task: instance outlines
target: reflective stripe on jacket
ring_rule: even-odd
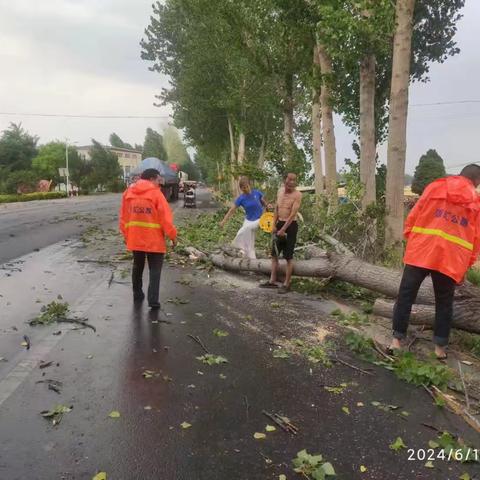
[[[173,216],[169,205],[159,187],[147,180],[140,179],[123,193],[120,215],[120,229],[125,238],[127,249],[140,251],[166,253],[166,248],[165,234],[172,240],[176,238],[176,229],[173,223]]]
[[[473,184],[469,179],[461,176],[453,176],[437,180],[428,185],[420,198],[406,219],[404,235],[407,239],[407,244],[404,260],[405,264],[416,266],[438,271],[452,278],[458,283],[462,280],[468,268],[475,262],[480,249],[480,200]]]

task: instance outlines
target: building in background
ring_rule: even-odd
[[[102,146],[107,150],[117,155],[119,164],[122,169],[123,173],[123,180],[127,183],[130,174],[135,168],[139,166],[142,159],[142,151],[133,149],[113,147],[111,146]],[[87,161],[91,159],[90,155],[91,145],[77,147],[78,153],[84,157]]]

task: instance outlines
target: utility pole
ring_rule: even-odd
[[[66,193],[68,199],[69,197],[69,174],[68,155],[68,139],[66,139],[65,143],[66,147],[65,145],[66,166]]]

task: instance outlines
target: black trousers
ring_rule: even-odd
[[[447,345],[453,317],[453,304],[455,288],[455,281],[451,278],[437,271],[409,265],[405,265],[397,300],[394,308],[393,319],[393,333],[395,338],[402,339],[406,337],[412,305],[414,304],[420,286],[425,278],[431,274],[434,291],[435,299],[435,316],[434,335],[433,340],[436,345],[443,346]]]
[[[149,269],[149,284],[147,297],[149,305],[154,305],[159,304],[159,295],[161,272],[163,264],[164,253],[158,253],[138,251],[133,251],[133,257],[132,280],[134,299],[138,299],[143,298],[143,274],[145,263],[145,259],[147,256]]]

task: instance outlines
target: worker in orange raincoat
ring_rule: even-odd
[[[459,175],[438,179],[427,186],[422,195],[406,219],[404,234],[407,244],[404,259],[405,266],[393,315],[393,339],[388,352],[402,348],[401,342],[406,336],[411,310],[421,284],[427,276],[431,275],[435,296],[435,320],[433,341],[435,345],[435,354],[438,359],[445,359],[447,355],[446,351],[453,315],[453,303],[456,284],[463,282],[466,272],[475,262],[480,249],[480,200],[475,188],[480,184],[480,166],[472,164],[465,167]]]
[[[169,237],[175,248],[177,231],[174,225],[172,212],[160,188],[161,178],[159,171],[155,169],[146,169],[141,175],[140,179],[129,187],[123,194],[120,215],[120,229],[125,239],[127,249],[133,252],[132,284],[133,288],[133,299],[136,303],[144,300],[143,283],[142,279],[146,256],[148,260],[149,272],[148,303],[151,309],[160,309],[159,297],[160,279],[164,256],[166,252],[166,243],[165,236]]]

